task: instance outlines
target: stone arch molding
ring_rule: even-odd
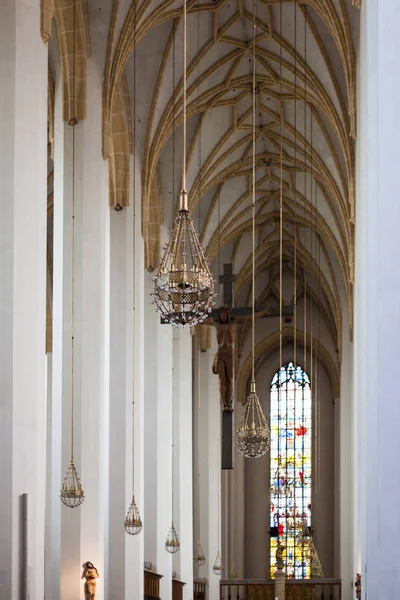
[[[63,120],[68,121],[75,116],[79,120],[86,119],[86,79],[87,61],[91,56],[91,48],[90,31],[88,19],[87,0],[78,0],[76,6],[76,36],[74,36],[74,3],[69,0],[41,0],[41,17],[40,28],[42,40],[46,43],[52,38],[52,22],[54,17],[56,26],[62,70],[63,98]],[[75,85],[73,78],[75,68]],[[75,49],[75,61],[74,58],[74,47]]]

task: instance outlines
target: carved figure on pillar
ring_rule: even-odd
[[[283,557],[283,553],[285,550],[285,546],[280,542],[279,542],[277,547],[276,554],[276,565],[277,571],[282,571],[284,567]]]
[[[356,577],[355,585],[356,591],[356,598],[357,600],[361,600],[361,574],[357,572]]]
[[[84,566],[84,571],[82,577],[86,579],[85,588],[85,596],[86,600],[95,600],[96,592],[96,579],[100,577],[98,570],[94,566],[89,560]]]

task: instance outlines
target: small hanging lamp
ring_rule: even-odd
[[[182,188],[180,196],[180,208],[155,277],[153,297],[156,309],[166,321],[175,326],[193,326],[202,322],[212,310],[214,295],[214,281],[207,262],[196,231],[189,213],[186,185],[187,105],[187,13],[186,0],[183,0],[183,23],[184,27],[183,54],[183,145]]]
[[[256,87],[256,28],[255,1],[253,4],[253,96],[252,119],[252,376],[250,394],[247,399],[246,403],[236,430],[236,444],[238,449],[241,454],[248,458],[257,458],[262,456],[268,451],[270,443],[270,431],[263,412],[256,392],[255,375],[255,251],[255,226],[256,204]]]
[[[176,531],[173,518],[174,516],[174,336],[172,336],[172,496],[171,500],[172,508],[172,520],[171,527],[168,533],[165,543],[165,548],[169,553],[174,554],[180,550],[180,543],[179,538]]]
[[[233,561],[228,577],[232,580],[236,580],[238,579],[238,575],[235,561]]]
[[[135,406],[135,328],[136,324],[135,295],[135,269],[134,258],[136,255],[136,206],[135,202],[136,186],[136,170],[134,164],[133,173],[133,197],[132,201],[133,211],[133,219],[132,254],[133,258],[132,275],[132,312],[133,336],[132,379],[132,486],[134,489],[135,476]],[[143,528],[143,524],[135,501],[135,497],[133,492],[132,500],[127,512],[124,522],[125,529],[128,534],[134,536],[139,534]],[[136,1],[134,4],[134,40],[133,63],[133,142],[134,152],[136,149]]]
[[[218,550],[217,556],[214,563],[213,567],[213,571],[217,576],[221,576],[224,570],[224,566],[219,552]]]
[[[61,490],[60,495],[61,502],[68,508],[74,508],[80,506],[84,500],[84,493],[80,479],[75,466],[73,456],[72,457],[64,479]]]
[[[200,443],[201,399],[200,370],[200,345],[197,343],[197,404],[198,402],[197,411],[197,463],[197,478],[198,482],[197,491],[198,497],[200,497],[200,488],[201,490],[200,482],[201,478],[200,467]],[[199,537],[193,559],[193,564],[198,567],[205,565],[206,559],[200,540],[201,528],[201,520],[200,516],[201,508],[201,504],[199,500],[197,508],[197,519],[198,535]]]
[[[168,533],[167,538],[165,544],[165,548],[169,553],[173,554],[177,553],[180,549],[180,543],[174,524],[173,520],[171,526],[171,527]]]
[[[213,573],[220,577],[224,570],[224,566],[221,558],[220,551],[220,515],[221,509],[220,496],[221,474],[219,471],[218,484],[217,509],[218,521],[217,531],[218,543],[218,549],[216,558],[213,567]],[[221,445],[220,436],[219,434],[218,443],[218,465],[221,465]]]
[[[80,479],[74,463],[74,335],[75,279],[75,127],[78,122],[76,116],[76,96],[75,92],[76,56],[76,0],[75,0],[73,12],[73,25],[74,29],[73,38],[73,115],[69,120],[69,125],[73,127],[72,134],[72,220],[71,262],[72,266],[71,285],[71,459],[61,488],[60,495],[61,502],[68,508],[74,508],[80,506],[84,500],[84,493]]]
[[[143,527],[142,521],[135,501],[135,497],[132,495],[132,501],[124,521],[124,526],[127,533],[134,536],[138,534],[142,531]]]
[[[194,552],[193,562],[195,566],[199,567],[205,564],[206,560],[206,559],[200,540],[198,540],[195,553]]]

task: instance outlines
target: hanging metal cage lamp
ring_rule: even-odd
[[[266,454],[270,446],[270,430],[261,407],[256,391],[255,382],[252,380],[250,394],[247,399],[243,412],[236,431],[236,444],[239,452],[247,458],[257,458]]]
[[[168,534],[167,537],[165,544],[165,548],[169,553],[174,554],[180,550],[180,542],[173,521],[172,524]]]
[[[237,580],[239,576],[238,575],[235,562],[232,563],[230,571],[227,577],[232,580]]]
[[[222,574],[224,570],[224,566],[219,552],[219,550],[213,566],[213,572],[218,576],[222,575]]]
[[[124,526],[127,533],[132,536],[137,535],[142,531],[143,527],[142,521],[136,504],[134,496],[133,495],[132,501],[125,518],[124,522]]]
[[[198,540],[196,550],[193,558],[193,562],[195,566],[199,567],[205,564],[206,560],[206,558],[200,542],[200,540]]]
[[[180,209],[160,263],[154,282],[154,289],[153,296],[157,311],[166,322],[176,326],[193,326],[202,322],[211,312],[214,302],[214,281],[192,221],[188,211],[186,191],[182,191]]]
[[[84,493],[80,479],[74,464],[73,457],[65,475],[60,494],[61,501],[67,508],[74,508],[80,506],[84,500]]]

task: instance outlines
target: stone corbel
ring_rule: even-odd
[[[46,43],[51,39],[52,21],[54,14],[54,0],[41,0],[40,23],[40,31],[43,42]]]

